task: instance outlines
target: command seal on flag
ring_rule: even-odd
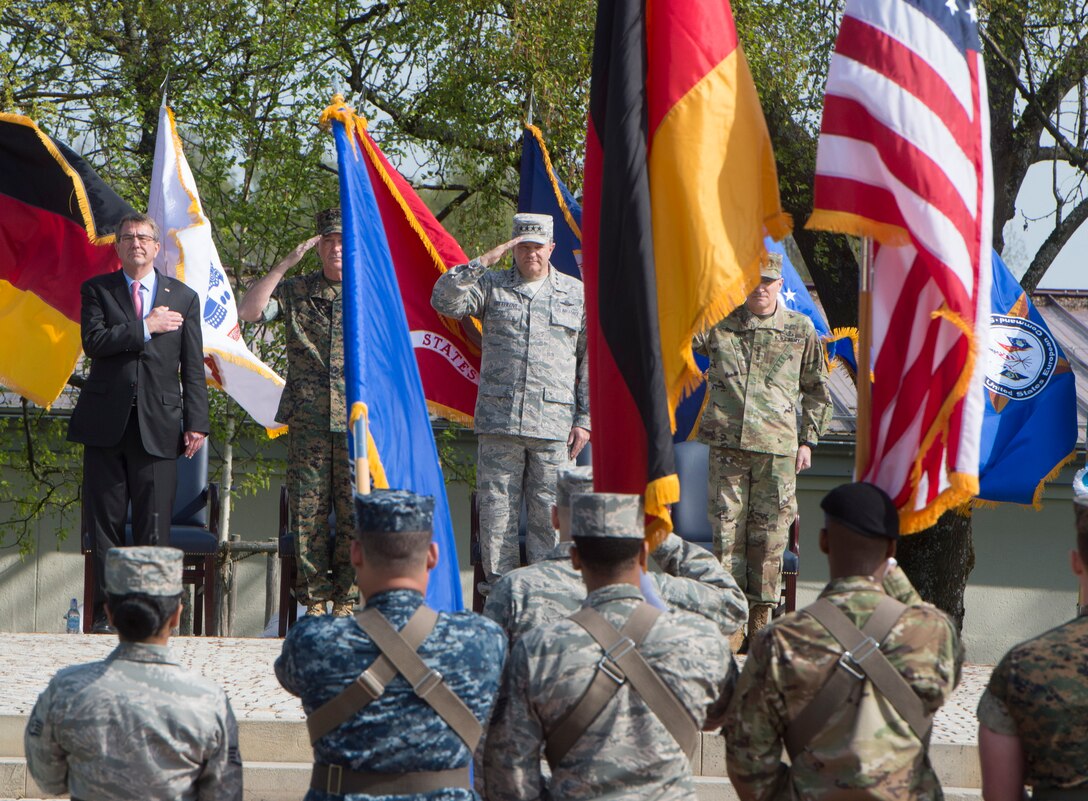
[[[990,354],[985,377],[985,386],[992,392],[1014,400],[1022,401],[1034,397],[1046,387],[1054,373],[1059,360],[1059,350],[1050,332],[1044,327],[1027,318],[994,314],[991,318],[991,335]]]

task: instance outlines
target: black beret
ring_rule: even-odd
[[[856,482],[839,486],[827,494],[821,502],[821,506],[828,518],[832,519],[858,533],[870,537],[897,540],[899,536],[899,517],[893,501],[887,493],[875,485],[864,482]]]
[[[385,533],[432,530],[435,502],[432,496],[419,495],[410,491],[386,489],[376,489],[367,495],[355,494],[355,510],[358,529],[363,532],[374,532]]]

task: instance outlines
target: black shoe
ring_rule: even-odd
[[[109,623],[108,618],[103,616],[95,620],[92,626],[91,631],[92,634],[105,634],[109,635],[116,634],[116,629]]]

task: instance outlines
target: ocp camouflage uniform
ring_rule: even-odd
[[[287,470],[291,530],[296,533],[298,568],[297,599],[304,604],[327,601],[352,602],[358,598],[349,552],[354,526],[351,465],[346,436],[347,421],[344,376],[343,324],[341,284],[329,281],[320,270],[286,280],[277,286],[262,318],[267,322],[283,316],[286,332],[288,368],[287,381],[275,419],[289,426]],[[336,534],[330,555],[330,532],[328,522],[330,511],[335,511]]]
[[[1078,617],[1010,650],[994,670],[978,707],[978,722],[995,733],[1019,738],[1024,755],[1025,783],[1038,791],[1044,788],[1059,789],[1088,788],[1088,739],[1085,722],[1088,718],[1088,677],[1085,670],[1085,656],[1088,652],[1088,617],[1083,610]]]
[[[512,644],[536,626],[563,619],[579,609],[587,594],[580,572],[573,567],[570,558],[571,542],[562,542],[542,561],[509,573],[497,582],[488,597],[482,614],[501,625]],[[715,624],[724,636],[729,636],[739,629],[747,619],[747,603],[735,582],[710,552],[671,533],[652,556],[665,573],[649,573],[663,601],[670,607],[703,616]]]
[[[166,646],[122,642],[104,661],[70,667],[58,672],[38,699],[29,719],[24,739],[27,768],[39,786],[50,795],[67,794],[88,801],[144,801],[148,799],[174,799],[180,801],[242,798],[242,765],[238,747],[237,723],[225,692],[215,684],[179,666]]]
[[[503,271],[492,271],[475,260],[448,270],[436,282],[430,302],[439,313],[456,318],[475,316],[482,323],[482,359],[473,430],[478,434],[477,491],[483,564],[489,585],[520,564],[517,533],[523,491],[527,508],[527,557],[530,564],[544,558],[557,542],[550,520],[550,510],[555,498],[556,469],[570,463],[566,442],[573,426],[589,429],[588,374],[582,283],[550,266],[548,275],[533,295],[516,266]]]
[[[694,350],[710,358],[708,403],[700,424],[698,439],[710,445],[708,512],[714,528],[714,548],[752,604],[776,604],[778,599],[782,555],[787,543],[789,527],[796,515],[796,455],[800,443],[814,447],[832,415],[822,348],[810,319],[779,302],[775,312],[763,320],[743,305],[693,341]],[[798,395],[800,399],[800,431],[797,420]]]
[[[941,788],[925,747],[904,722],[897,726],[889,725],[883,716],[856,715],[857,708],[845,703],[789,766],[781,762],[784,736],[790,724],[812,700],[836,668],[843,649],[822,625],[805,612],[794,612],[772,622],[753,637],[746,663],[728,710],[724,731],[728,737],[727,765],[730,778],[742,801],[801,800],[864,790],[866,797],[900,801],[943,798]],[[868,577],[846,577],[831,581],[819,597],[828,599],[861,629],[886,593],[910,606],[882,642],[881,650],[921,699],[927,714],[934,714],[954,690],[959,680],[964,653],[956,630],[944,613],[921,600],[901,571],[895,570],[883,587]],[[872,683],[866,680],[865,693],[872,694]]]
[[[398,674],[386,687],[385,692],[342,725],[314,743],[314,761],[364,772],[399,773],[446,770],[468,766],[472,755],[465,744],[425,701],[417,697],[404,677]],[[302,619],[288,633],[281,656],[275,662],[275,673],[286,691],[299,696],[308,715],[345,689],[378,658],[379,650],[353,619],[321,616]],[[440,672],[446,685],[464,702],[479,721],[486,721],[497,693],[505,657],[506,639],[497,625],[470,612],[440,613],[434,629],[417,651],[428,667]],[[423,601],[422,593],[405,589],[382,592],[367,599],[367,608],[377,608],[395,629],[401,630]],[[462,801],[479,797],[475,792],[461,787],[412,795],[334,795],[310,788],[305,801],[342,801],[426,799],[430,801]]]
[[[485,780],[489,800],[536,799],[540,795],[541,747],[546,735],[577,704],[595,674],[603,652],[586,631],[574,621],[564,619],[529,630],[513,647],[506,685],[510,693],[505,708],[497,710],[484,752]],[[691,766],[678,743],[648,706],[626,683],[559,763],[551,766],[550,797],[566,799],[693,799],[695,794]],[[638,649],[683,704],[701,729],[709,706],[725,693],[733,677],[732,654],[718,627],[705,617],[675,610],[662,615]],[[616,583],[593,591],[583,601],[619,629],[643,599],[637,586]]]

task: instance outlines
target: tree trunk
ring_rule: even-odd
[[[975,562],[972,538],[972,517],[952,510],[944,514],[934,526],[921,532],[900,538],[897,554],[897,559],[910,580],[923,598],[949,614],[958,630],[962,631],[964,612],[964,594],[967,581]]]
[[[219,539],[221,544],[229,541],[233,476],[233,438],[236,426],[235,410],[232,406],[227,413],[222,450],[222,468],[220,476],[220,504],[218,521]],[[229,552],[218,569],[216,596],[219,600],[217,612],[217,636],[233,636],[233,609],[236,566]]]

